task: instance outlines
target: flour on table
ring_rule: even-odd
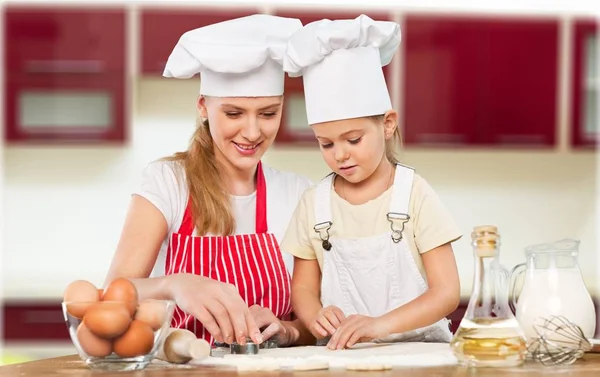
[[[361,343],[349,349],[339,350],[330,350],[323,346],[313,346],[267,349],[261,349],[259,355],[239,355],[227,354],[222,357],[211,357],[201,360],[193,360],[189,363],[198,366],[210,366],[230,368],[234,368],[240,371],[251,370],[255,371],[288,369],[295,370],[338,369],[337,368],[352,370],[385,370],[397,367],[422,367],[446,365],[456,365],[457,361],[447,343],[403,343]]]

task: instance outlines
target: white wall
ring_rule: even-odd
[[[138,185],[141,170],[150,161],[186,147],[194,125],[194,104],[199,82],[146,79],[133,81],[132,143],[123,147],[9,147],[4,149],[4,208],[0,207],[3,227],[1,274],[5,298],[61,296],[64,288],[71,280],[82,278],[101,284],[116,246],[131,192]],[[571,153],[566,147],[567,98],[563,96],[557,109],[561,131],[559,152],[506,151],[426,151],[406,150],[405,162],[414,166],[433,186],[454,214],[465,236],[455,246],[462,282],[462,292],[466,297],[470,292],[473,266],[469,235],[472,226],[484,223],[498,224],[503,237],[502,259],[509,268],[523,260],[523,248],[530,244],[570,237],[582,239],[580,264],[588,286],[594,294],[600,287],[596,275],[600,265],[600,244],[597,239],[600,211],[596,181],[600,174],[596,155],[590,152]],[[401,10],[446,11],[450,10],[519,13],[586,13],[592,7],[582,2],[526,2],[520,1],[487,3],[476,8],[465,2],[452,3],[399,1],[390,6],[390,0],[369,3],[373,7]],[[316,180],[328,172],[317,150],[276,147],[265,156],[265,161],[274,167],[298,171]],[[131,34],[129,73],[135,76],[138,62],[136,32]],[[562,88],[568,88],[568,61],[564,61],[569,45],[562,43],[563,64],[559,81]],[[392,80],[402,80],[399,63],[393,69]],[[394,103],[400,104],[402,93],[393,92]],[[131,19],[130,31],[136,31],[135,12]],[[341,4],[357,6],[357,1],[336,1]],[[568,29],[562,29],[563,41],[568,41]],[[142,3],[128,3],[133,10]],[[188,2],[176,2],[182,6],[193,6]]]
[[[2,271],[5,297],[60,297],[65,286],[72,280],[82,278],[101,285],[116,246],[131,192],[138,184],[141,170],[150,161],[186,147],[194,124],[194,100],[199,84],[193,80],[176,82],[158,79],[145,79],[133,83],[137,90],[131,144],[120,148],[9,147],[5,149],[4,253]],[[473,225],[494,224],[499,226],[503,239],[501,260],[510,268],[524,260],[523,250],[526,245],[569,237],[582,239],[580,264],[589,289],[595,294],[600,286],[596,278],[600,245],[597,238],[600,216],[596,182],[599,173],[596,155],[590,152],[476,151],[406,151],[405,160],[430,182],[451,210],[465,236],[455,246],[462,284],[462,295],[469,296],[473,266],[469,235]],[[275,147],[264,160],[276,168],[294,170],[317,180],[328,172],[317,150]]]

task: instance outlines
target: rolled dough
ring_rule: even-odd
[[[201,360],[193,360],[189,363],[198,366],[217,366],[232,367],[240,370],[277,370],[276,364],[280,370],[313,370],[322,369],[373,370],[385,370],[397,367],[413,367],[447,365],[456,365],[457,361],[447,343],[403,343],[361,343],[349,349],[339,350],[330,350],[323,346],[291,347],[287,348],[261,349],[258,355],[235,355],[227,354],[222,357],[211,357]]]
[[[386,364],[375,362],[363,362],[361,363],[351,363],[346,365],[346,370],[364,371],[369,370],[388,370],[393,368],[390,364]]]

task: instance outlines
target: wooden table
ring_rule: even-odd
[[[399,376],[410,376],[421,377],[428,376],[443,377],[447,376],[458,377],[469,377],[476,376],[497,377],[513,375],[526,377],[535,376],[544,376],[558,374],[571,377],[600,377],[600,354],[586,354],[583,358],[569,366],[546,367],[537,363],[529,362],[519,368],[488,368],[472,369],[456,366],[396,369],[387,371],[354,372],[338,370],[330,371],[300,372],[294,373],[301,376],[341,376],[345,375],[356,376],[392,377]],[[128,376],[169,377],[204,376],[214,375],[226,377],[239,375],[234,371],[218,371],[214,369],[204,369],[200,368],[167,366],[152,364],[142,371],[120,372],[105,372],[89,370],[78,356],[66,356],[4,366],[0,367],[0,377],[17,376],[31,377],[42,376],[46,377],[61,376],[83,376],[124,377]],[[289,372],[272,372],[248,373],[244,372],[239,374],[250,377],[260,376],[293,375]]]

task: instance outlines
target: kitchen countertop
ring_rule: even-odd
[[[596,377],[600,375],[600,354],[593,354],[589,353],[570,366],[561,366],[547,367],[535,362],[528,362],[521,367],[505,368],[488,368],[472,369],[456,366],[393,369],[388,371],[353,372],[341,370],[306,372],[297,372],[298,375],[309,376],[340,376],[347,375],[384,376],[388,377],[405,376],[407,372],[412,376],[418,377],[431,376],[441,377],[446,376],[463,376],[467,377],[480,376],[493,377],[508,376],[512,373],[526,373],[527,377],[534,376],[543,376],[566,373],[571,377]],[[99,372],[90,370],[77,355],[66,356],[4,366],[0,367],[0,376],[26,376],[30,377],[41,376],[49,377],[69,375],[86,376],[98,376]],[[156,377],[217,375],[222,376],[233,376],[244,375],[249,377],[280,374],[281,372],[246,372],[238,373],[232,370],[218,370],[211,368],[182,367],[153,363],[142,371],[120,372],[104,372],[100,374],[104,377],[149,376]],[[288,375],[295,374],[288,372],[282,373]]]

